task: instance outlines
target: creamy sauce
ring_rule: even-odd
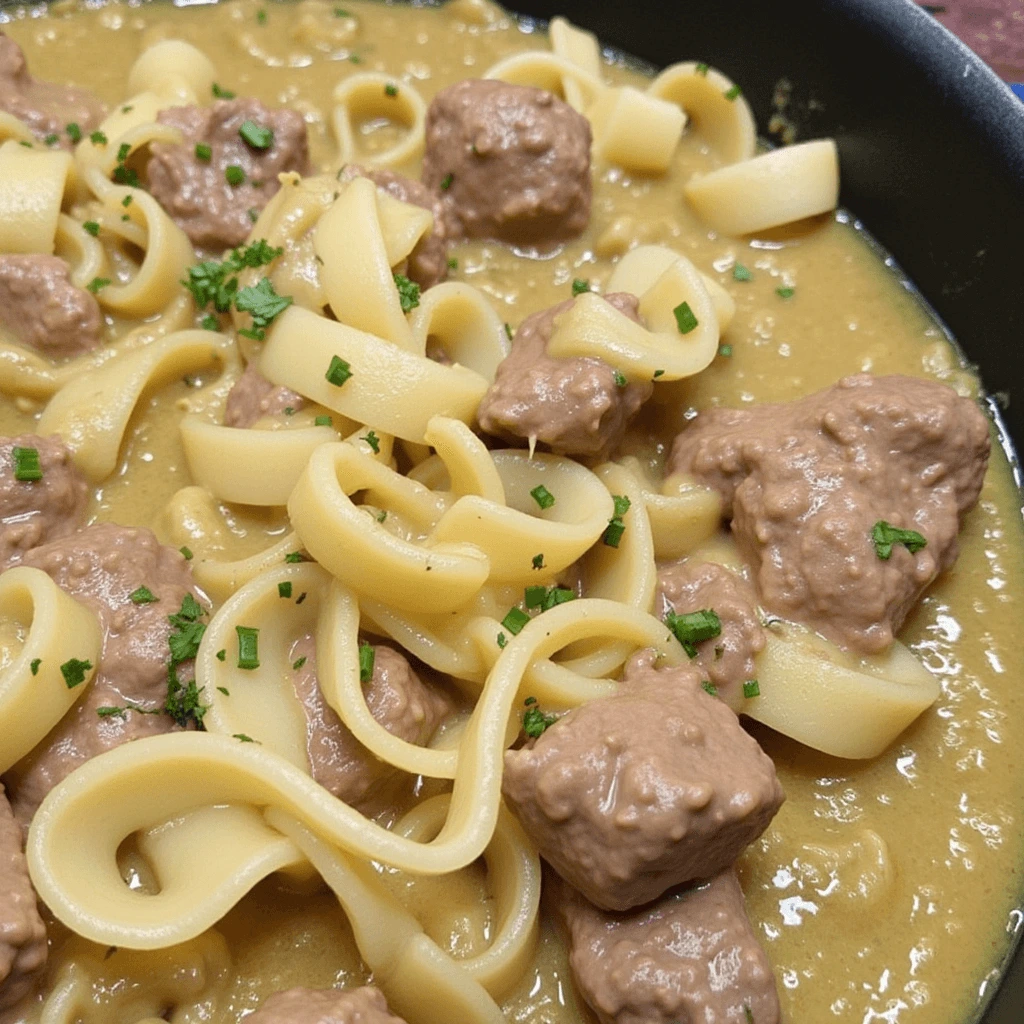
[[[941,699],[887,753],[865,764],[821,756],[759,728],[755,734],[775,761],[789,799],[763,839],[746,853],[740,866],[750,914],[776,968],[785,1020],[949,1024],[968,1017],[1020,920],[1024,722],[1024,657],[1019,641],[1024,549],[1017,495],[1005,457],[997,445],[979,507],[967,516],[958,563],[929,592],[901,634],[943,683]],[[694,408],[793,399],[857,371],[938,376],[970,394],[977,389],[935,323],[844,214],[749,243],[709,235],[683,204],[680,185],[692,171],[715,166],[699,138],[688,134],[669,177],[649,181],[610,171],[596,179],[593,214],[587,234],[548,259],[524,259],[496,243],[456,246],[457,277],[484,289],[510,324],[567,297],[574,277],[605,283],[612,261],[632,240],[673,245],[728,288],[738,313],[722,343],[729,348],[700,376],[665,390],[631,433],[627,447],[658,468],[671,437]],[[35,76],[87,86],[112,103],[125,96],[125,70],[144,47],[161,38],[186,38],[210,55],[226,88],[305,112],[315,161],[331,167],[330,92],[338,81],[357,70],[376,69],[414,81],[426,99],[453,81],[483,73],[500,55],[536,47],[539,40],[489,8],[459,0],[443,12],[343,1],[359,22],[333,17],[334,4],[305,0],[298,7],[241,0],[217,6],[174,9],[161,4],[14,9],[5,30],[24,47]],[[222,1024],[237,1021],[271,992],[297,984],[359,983],[366,978],[342,912],[323,891],[297,892],[268,881],[255,891],[219,926],[232,951],[234,980]],[[97,493],[95,519],[153,526],[168,541],[163,512],[174,491],[188,483],[176,426],[188,382],[163,389],[135,416],[122,467]],[[484,874],[470,870],[452,882],[391,877],[413,907],[428,909],[439,944],[457,954],[480,949],[491,927]],[[552,1024],[589,1019],[571,990],[563,945],[546,925],[533,969],[504,1004],[509,1021]],[[223,538],[224,549],[244,554],[285,528],[283,520],[233,510],[234,531]],[[0,402],[0,432],[30,430],[36,409]],[[368,152],[389,140],[391,128],[370,122],[360,129]],[[616,82],[640,77],[618,64],[606,70]],[[737,261],[753,272],[749,283],[732,279]]]

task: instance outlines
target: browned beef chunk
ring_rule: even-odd
[[[74,142],[65,129],[70,124],[77,124],[84,136],[99,125],[105,114],[105,106],[91,93],[73,86],[37,81],[29,73],[23,52],[14,41],[0,32],[0,109],[25,122],[40,140],[56,136],[51,145],[70,148]]]
[[[71,534],[83,525],[89,496],[89,487],[84,477],[71,461],[69,452],[58,436],[21,435],[17,437],[0,438],[0,571],[19,563],[29,550]],[[37,449],[42,478],[34,481],[16,480],[13,451],[16,447]]]
[[[253,97],[217,101],[210,107],[173,107],[160,112],[157,120],[182,130],[182,144],[153,143],[147,172],[150,191],[196,245],[213,248],[242,245],[253,226],[251,211],[259,212],[279,189],[278,173],[290,171],[308,173],[308,152],[305,122],[299,112],[286,108],[269,109]],[[241,132],[246,123],[273,133],[264,149],[244,139]],[[237,185],[228,180],[229,168],[239,168],[244,179]],[[210,159],[201,159],[196,152],[197,143],[210,147]],[[249,136],[259,141],[259,131]]]
[[[288,388],[274,385],[259,373],[254,363],[249,363],[241,376],[231,389],[227,398],[224,417],[225,426],[244,428],[252,427],[261,417],[282,414],[287,409],[297,411],[305,406],[305,398]]]
[[[778,1024],[781,1015],[773,971],[746,915],[743,895],[734,871],[730,868],[701,886],[668,894],[653,904],[628,913],[612,914],[599,910],[563,883],[556,883],[553,897],[570,936],[570,966],[578,989],[603,1024]]]
[[[368,986],[352,990],[295,988],[271,995],[257,1011],[247,1018],[250,1024],[406,1024],[403,1020],[393,1015],[389,1010],[384,995],[375,987]]]
[[[77,355],[98,346],[103,322],[98,303],[92,294],[71,284],[69,266],[59,257],[39,254],[21,255],[0,254],[0,325],[21,343],[37,350],[42,354],[59,358]]]
[[[406,276],[426,290],[446,278],[448,269],[446,229],[443,206],[438,193],[431,190],[421,183],[386,169],[364,168],[350,164],[343,171],[341,181],[348,181],[357,176],[367,177],[397,200],[431,211],[434,219],[432,232],[417,244],[407,260]]]
[[[714,563],[695,561],[691,559],[665,565],[659,569],[655,613],[662,620],[669,611],[682,615],[708,609],[716,612],[721,624],[720,635],[696,645],[696,657],[692,663],[701,669],[710,683],[716,687],[720,696],[735,708],[743,699],[743,683],[756,677],[754,658],[764,648],[765,638],[757,611],[757,604],[752,585],[742,576]]]
[[[516,332],[509,356],[499,365],[494,382],[479,405],[478,418],[483,431],[514,441],[534,439],[561,454],[592,456],[606,453],[620,441],[628,424],[651,394],[654,386],[648,382],[616,383],[616,370],[601,359],[590,357],[551,358],[545,349],[555,329],[557,318],[571,307],[575,300],[571,299],[526,318]],[[613,293],[603,298],[629,318],[639,322],[636,297],[626,293]]]
[[[926,586],[956,559],[960,517],[978,501],[990,448],[988,423],[976,404],[937,382],[900,376],[876,377],[864,374],[850,377],[825,390],[785,405],[761,405],[742,410],[716,409],[703,412],[674,441],[669,471],[689,473],[721,492],[738,543],[753,568],[762,603],[771,612],[807,624],[843,646],[871,653],[885,649]],[[887,560],[880,557],[872,540],[873,525],[881,521],[922,534],[928,545],[915,554],[898,543]]]
[[[38,912],[36,896],[30,880],[23,848],[22,832],[15,820],[3,788],[0,784],[0,1010],[13,1006],[31,990],[38,972],[46,962],[48,952],[45,926]]]
[[[307,749],[313,778],[337,797],[353,805],[364,805],[380,785],[395,775],[396,770],[378,759],[356,739],[325,700],[317,681],[314,640],[307,635],[296,644],[293,652],[296,669],[292,677],[293,686],[307,717]],[[424,683],[401,654],[387,646],[377,645],[374,649],[374,668],[372,678],[364,686],[364,693],[372,716],[391,733],[408,742],[423,745],[427,743],[441,722],[452,709],[448,699],[436,689]]]
[[[130,710],[100,716],[98,709],[137,705],[147,709],[161,709],[168,695],[169,636],[173,629],[167,617],[180,611],[185,594],[194,594],[189,564],[177,550],[160,544],[149,530],[101,523],[28,552],[22,563],[45,570],[63,590],[95,612],[104,634],[99,667],[87,691],[11,777],[12,806],[20,822],[26,826],[47,793],[77,767],[101,752],[141,737],[174,730],[174,721],[165,714],[145,714]],[[137,604],[129,595],[146,586],[156,600]]]
[[[763,832],[785,799],[773,765],[726,705],[702,689],[700,672],[690,666],[656,671],[647,656],[634,658],[620,692],[572,710],[544,732],[532,746],[506,752],[503,793],[545,859],[592,902],[605,909],[621,911],[650,902],[674,886],[712,876],[731,866],[742,851]]]
[[[448,87],[436,96],[428,109],[423,179],[429,187],[441,190],[450,236],[494,238],[519,246],[546,247],[581,234],[589,222],[592,189],[590,174],[591,129],[587,120],[548,91],[491,80],[469,79]]]

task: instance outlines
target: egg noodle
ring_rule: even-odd
[[[668,666],[687,660],[676,638],[653,614],[657,559],[694,555],[729,563],[731,554],[707,546],[722,517],[715,493],[676,477],[654,485],[634,459],[588,467],[564,456],[487,448],[473,431],[476,408],[510,347],[505,327],[485,293],[461,281],[435,285],[406,313],[394,277],[434,219],[360,177],[281,175],[281,189],[254,222],[249,243],[312,244],[319,276],[300,280],[286,259],[241,271],[241,287],[267,276],[292,302],[258,340],[195,327],[196,309],[181,282],[197,258],[187,237],[145,190],[110,178],[153,142],[181,140],[155,113],[168,105],[206,103],[216,76],[215,63],[188,42],[166,39],[143,52],[128,75],[128,94],[100,126],[105,144],[83,139],[72,154],[23,145],[33,134],[9,114],[0,121],[0,252],[58,254],[69,263],[74,284],[114,278],[95,295],[106,313],[140,322],[113,344],[59,365],[10,342],[0,343],[0,390],[45,403],[38,433],[59,433],[91,483],[106,481],[118,466],[129,422],[139,405],[167,382],[213,369],[215,379],[192,394],[179,430],[191,478],[168,508],[180,521],[217,515],[220,501],[287,511],[291,531],[241,561],[195,546],[193,576],[213,606],[194,670],[206,703],[205,730],[144,738],[92,758],[48,794],[31,825],[27,853],[33,883],[48,909],[72,931],[41,1014],[43,1024],[98,1021],[88,993],[106,966],[83,940],[117,948],[117,969],[129,980],[112,1020],[153,1019],[170,1003],[178,1020],[208,1019],[228,967],[218,921],[270,873],[323,878],[348,916],[360,954],[395,1011],[413,1024],[501,1022],[500,1000],[521,980],[538,941],[539,857],[500,800],[503,751],[515,740],[527,696],[556,712],[615,691],[617,674],[634,650],[651,646]],[[686,125],[705,136],[722,167],[687,185],[685,195],[710,225],[732,234],[757,230],[834,209],[839,188],[835,145],[822,140],[758,156],[751,108],[720,72],[688,61],[665,69],[646,89],[607,86],[594,37],[557,18],[551,25],[552,47],[499,60],[484,76],[552,90],[589,118],[596,163],[664,174]],[[762,693],[735,708],[804,744],[846,758],[874,757],[935,699],[939,688],[928,671],[898,642],[884,656],[858,661],[795,625],[772,630],[758,667]],[[731,298],[678,251],[648,244],[621,259],[606,290],[637,294],[643,327],[594,295],[583,294],[559,323],[548,348],[553,356],[595,356],[662,390],[706,369],[734,312]],[[69,690],[52,668],[71,655],[97,662],[101,635],[95,617],[35,568],[14,568],[0,577],[0,615],[23,626],[23,643],[0,675],[0,773],[44,738],[87,687]],[[377,824],[312,780],[301,707],[288,679],[291,644],[306,633],[315,635],[319,686],[345,725],[380,760],[451,790],[422,800],[397,821]],[[386,636],[420,662],[457,680],[473,711],[429,748],[392,736],[370,714],[360,681],[359,637]],[[496,912],[488,948],[458,960],[429,937],[422,921],[381,880],[376,865],[416,875],[456,876],[482,857]],[[346,77],[333,92],[338,168],[355,158],[354,124],[383,113],[402,124],[402,136],[368,162],[385,168],[414,166],[423,153],[426,103],[410,82],[385,99],[386,75],[363,71]],[[271,430],[224,426],[223,402],[246,362],[308,400],[308,408]],[[587,583],[582,597],[545,611],[514,635],[500,621],[525,585],[553,584],[580,563]],[[155,888],[131,889],[122,878],[117,852],[131,839],[151,870]],[[245,671],[236,665],[236,626],[259,629],[259,668]],[[620,546],[601,544],[616,496],[630,499]],[[672,311],[686,301],[700,325],[684,337]],[[558,500],[543,510],[530,494],[541,484]],[[327,371],[339,359],[351,375],[339,385]],[[248,314],[234,311],[234,328],[251,328]]]

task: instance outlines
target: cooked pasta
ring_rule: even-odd
[[[456,0],[440,11],[234,2],[206,11],[139,11],[129,72],[95,76],[111,107],[67,86],[57,105],[82,119],[50,134],[28,85],[23,108],[0,99],[0,556],[0,849],[46,908],[17,941],[0,932],[0,1006],[19,1024],[235,1023],[265,1002],[255,1019],[275,1024],[275,1000],[369,999],[409,1024],[658,1020],[777,1020],[786,1019],[860,1019],[865,1005],[821,979],[789,984],[802,954],[772,921],[771,865],[822,862],[850,902],[893,882],[897,828],[878,817],[860,839],[817,832],[815,803],[843,772],[863,779],[903,744],[940,729],[933,705],[949,698],[949,651],[921,638],[970,606],[945,576],[931,590],[937,602],[900,630],[925,588],[954,562],[960,523],[998,523],[1012,504],[1005,479],[978,510],[989,432],[973,402],[935,381],[883,376],[897,370],[975,388],[936,342],[924,364],[892,315],[884,323],[902,342],[812,357],[815,318],[785,319],[832,251],[874,283],[838,204],[838,155],[830,139],[759,152],[752,110],[733,81],[703,62],[678,62],[650,80],[606,56],[594,35],[557,17],[546,40],[479,0]],[[588,975],[587,915],[605,931],[640,928],[614,947],[693,974],[652,1018],[640,1015],[651,981],[610,967]],[[682,952],[638,923],[648,904],[697,934],[704,899],[722,899],[734,955],[754,966],[716,976],[711,952]],[[902,437],[881,457],[879,433],[938,407],[943,427],[929,438],[957,483],[910,463],[918,448]],[[365,45],[369,26],[421,31],[417,60]],[[960,556],[976,573],[983,560],[974,524]],[[840,933],[844,912],[823,904],[821,923]],[[999,556],[1018,567],[1017,534]],[[828,976],[843,958],[830,953],[816,969]],[[197,30],[217,18],[217,43]]]

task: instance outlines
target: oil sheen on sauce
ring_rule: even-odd
[[[1004,454],[997,445],[979,506],[964,524],[959,562],[927,594],[901,634],[943,683],[941,699],[889,751],[870,763],[845,762],[809,751],[762,729],[756,734],[776,764],[789,799],[765,836],[740,862],[750,912],[775,967],[786,1021],[942,1024],[967,1021],[1020,920],[1024,751],[1024,657],[1019,639],[1024,549],[1018,498]],[[615,258],[634,240],[676,247],[728,288],[738,313],[712,366],[644,414],[627,446],[657,469],[673,434],[697,408],[793,399],[856,371],[934,375],[971,394],[977,387],[929,314],[844,214],[751,241],[716,237],[696,222],[681,199],[681,186],[691,172],[715,166],[700,138],[687,134],[670,176],[649,181],[612,170],[598,172],[591,225],[584,236],[548,259],[526,259],[496,244],[458,246],[455,276],[484,290],[510,324],[569,296],[574,277],[604,285]],[[451,82],[481,74],[502,55],[547,44],[480,0],[456,0],[440,11],[343,0],[359,29],[321,0],[290,4],[233,0],[214,6],[56,3],[51,10],[12,8],[5,30],[25,48],[34,75],[88,86],[110,103],[123,99],[127,69],[144,46],[166,37],[185,38],[215,59],[220,83],[241,94],[296,107],[307,116],[314,159],[331,167],[330,93],[338,81],[359,70],[381,70],[413,82],[427,100]],[[261,885],[219,925],[234,958],[229,998],[217,1021],[233,1024],[274,991],[298,984],[358,983],[366,978],[343,914],[324,891],[288,890],[271,880]],[[96,519],[153,526],[167,540],[165,505],[187,481],[176,426],[187,381],[154,395],[133,422],[122,468],[97,492]],[[491,922],[484,875],[469,871],[456,882],[390,876],[446,949],[467,955],[484,944]],[[591,1019],[573,994],[561,941],[545,924],[534,967],[504,1005],[510,1022],[560,1024]],[[222,546],[241,556],[286,527],[282,519],[234,511]],[[36,409],[1,403],[0,428],[5,434],[30,429]],[[361,142],[371,152],[391,135],[388,124],[360,125]],[[644,81],[618,62],[606,69],[613,80]],[[752,271],[748,282],[733,280],[736,262]],[[55,971],[61,963],[62,933],[55,927]],[[119,969],[114,956],[106,983],[115,986]],[[679,59],[716,60],[681,49]],[[724,68],[741,84],[743,67]]]

